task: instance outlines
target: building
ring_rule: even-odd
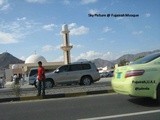
[[[31,68],[38,68],[38,61],[42,61],[44,68],[49,70],[53,70],[62,65],[64,65],[64,64],[63,60],[62,62],[47,62],[47,61],[43,56],[35,54],[34,54],[30,56],[26,59],[24,64],[11,64],[9,65],[9,69],[6,69],[5,74],[6,72],[6,81],[11,81],[12,79],[12,77],[14,74],[25,77],[26,79],[28,76],[28,74]]]

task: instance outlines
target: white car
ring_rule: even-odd
[[[90,85],[90,84],[95,82],[99,80],[100,80],[100,75],[97,68],[94,63],[88,61],[86,62],[74,63],[66,65],[64,65],[56,69],[55,71],[51,72],[45,74],[46,78],[46,86],[47,88],[51,88],[56,85],[59,84],[66,84],[77,83],[81,85]],[[29,80],[29,84],[34,84],[36,87],[36,78],[37,74],[34,74],[33,76],[30,76]],[[36,71],[36,73],[37,73],[37,69],[32,70],[32,71]]]
[[[66,84],[69,83],[79,83],[81,85],[89,85],[94,82],[98,81],[100,79],[100,75],[97,68],[94,63],[90,62],[82,62],[80,63],[75,63],[67,65],[64,65],[56,69],[54,72],[46,74],[46,81],[50,81],[52,85],[53,86],[57,84],[66,83]]]

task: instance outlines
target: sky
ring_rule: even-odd
[[[16,57],[24,60],[33,54],[36,54],[44,56],[48,62],[57,61],[63,61],[63,52],[60,47],[63,45],[63,41],[61,31],[63,24],[67,24],[69,28],[70,32],[70,37],[69,35],[70,44],[74,46],[71,50],[71,60],[76,61],[79,59],[85,59],[92,60],[98,58],[109,60],[114,60],[121,56],[125,54],[135,54],[140,52],[149,51],[160,49],[160,6],[160,0],[0,0],[0,53],[6,52],[10,53]]]

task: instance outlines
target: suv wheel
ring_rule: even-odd
[[[157,101],[160,105],[160,83],[157,88]]]
[[[49,79],[46,79],[45,86],[47,88],[52,88],[53,86],[53,81]]]
[[[82,77],[81,81],[82,85],[90,85],[92,80],[91,77],[87,76],[83,76],[85,77]]]

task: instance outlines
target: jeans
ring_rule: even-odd
[[[42,94],[45,95],[45,81],[43,80],[39,80],[38,83],[38,95],[41,95],[41,89],[43,92]]]

